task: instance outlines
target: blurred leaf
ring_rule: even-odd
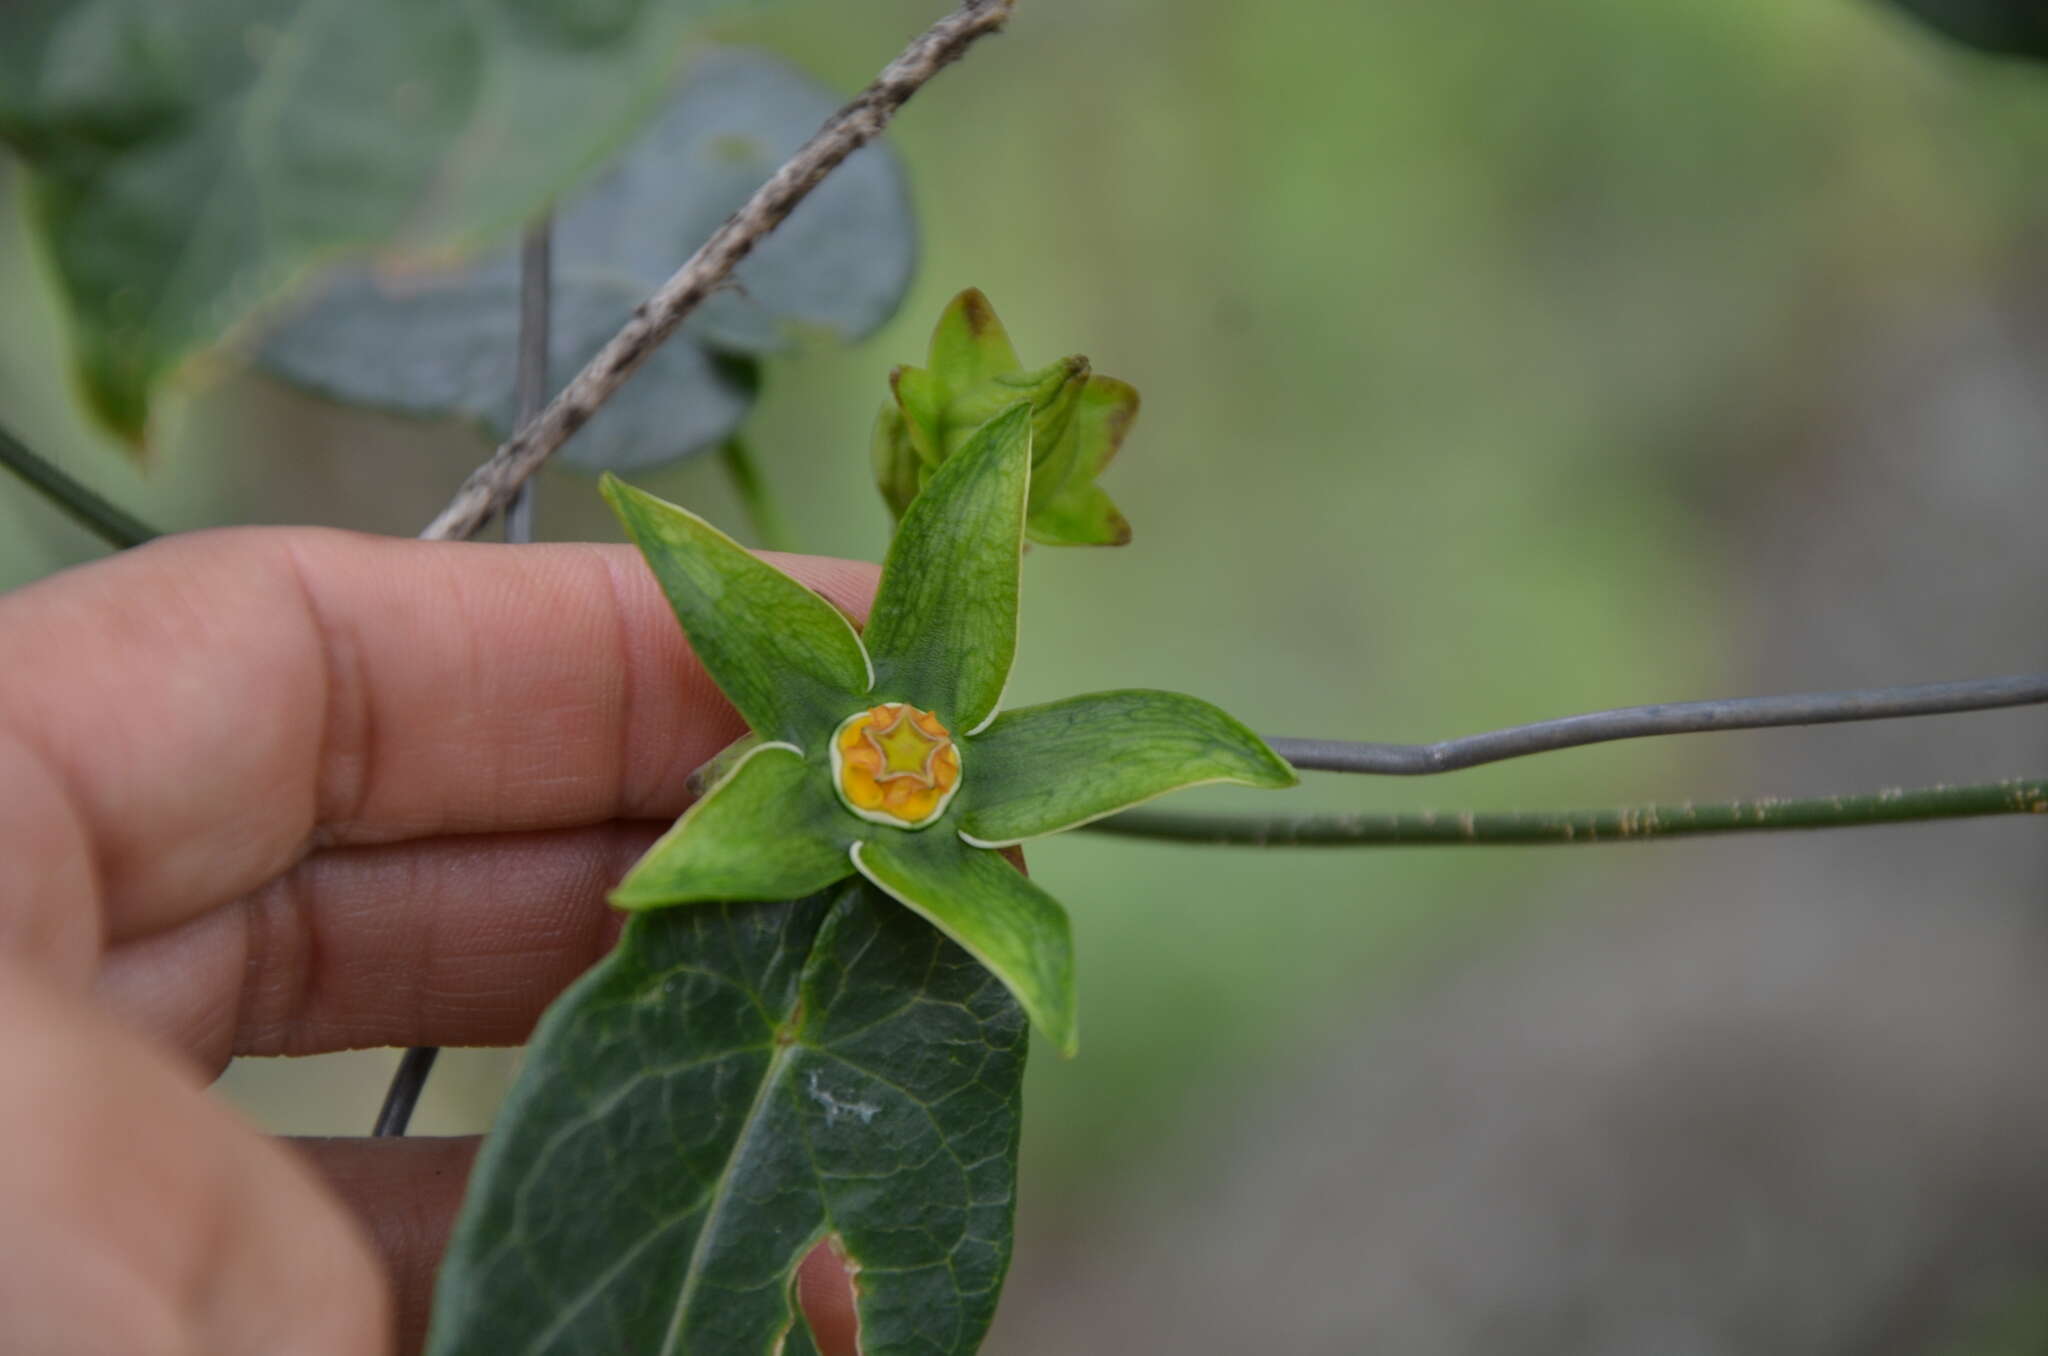
[[[819,188],[735,273],[735,286],[710,298],[684,330],[563,449],[562,461],[587,469],[634,470],[720,445],[738,427],[754,397],[752,365],[714,352],[754,355],[783,351],[812,336],[848,341],[869,333],[894,313],[916,262],[914,219],[901,166],[890,149],[875,145],[857,154]],[[679,92],[617,165],[557,215],[554,234],[551,370],[564,381],[612,336],[634,306],[651,294],[838,106],[838,97],[780,60],[751,50],[711,49],[697,58]],[[353,268],[268,338],[259,360],[276,373],[339,400],[427,415],[452,414],[479,422],[500,438],[511,432],[518,305],[517,248],[510,246],[471,268],[427,278],[379,276]]]
[[[0,136],[36,171],[30,209],[73,317],[73,360],[90,408],[117,433],[140,445],[155,388],[188,353],[217,341],[315,261],[378,248],[397,258],[445,257],[508,232],[621,143],[646,116],[684,41],[704,20],[741,0],[481,0],[458,6],[395,0],[18,0],[8,6],[0,52]]]
[[[516,257],[497,255],[474,271],[382,282],[354,268],[340,275],[310,308],[289,319],[263,343],[257,361],[272,373],[331,399],[425,417],[459,417],[483,426],[496,441],[509,436],[514,423],[518,282]],[[639,470],[669,462],[682,450],[710,446],[730,436],[751,408],[757,383],[745,360],[725,359],[680,336],[655,350],[635,378],[601,408],[555,458],[584,469]],[[648,292],[615,275],[557,260],[550,323],[550,373],[567,379],[612,335]],[[555,236],[559,252],[564,234],[558,225]]]
[[[1889,0],[1894,5],[1957,42],[1988,52],[2048,61],[2048,4],[2040,0]]]
[[[835,1231],[855,1265],[864,1351],[972,1353],[991,1319],[1009,1251],[1026,1023],[1004,989],[969,957],[874,888],[857,882],[793,903],[709,905],[634,916],[614,954],[561,998],[542,1021],[523,1074],[486,1142],[440,1278],[429,1356],[577,1356],[597,1352],[765,1352],[805,1348],[792,1300],[793,1269],[819,1238]]]

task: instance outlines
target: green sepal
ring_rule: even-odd
[[[874,677],[861,642],[848,619],[821,596],[752,554],[700,518],[607,474],[600,487],[658,580],[702,665],[756,733],[802,746],[833,728],[851,709],[865,702]]]
[[[758,734],[750,732],[737,739],[692,771],[686,779],[685,788],[693,798],[701,798],[722,781],[756,748],[765,742]]]
[[[1028,529],[1031,540],[1050,545],[1123,545],[1131,541],[1131,526],[1095,480],[1114,457],[1138,412],[1139,394],[1127,382],[1092,374],[1076,388],[1067,418],[1049,446],[1034,443],[1035,459]]]
[[[1028,528],[1031,539],[1048,544],[1122,545],[1130,539],[1129,524],[1093,480],[1111,461],[1138,410],[1137,392],[1126,383],[1092,374],[1087,358],[1076,355],[1026,371],[984,294],[971,288],[953,298],[934,329],[926,368],[900,367],[891,376],[892,398],[877,421],[871,449],[878,488],[898,518],[946,460],[958,452],[981,424],[1021,399],[1032,406],[1034,461]]]
[[[615,951],[549,1007],[480,1154],[438,1281],[428,1356],[580,1356],[602,1353],[802,1351],[804,1326],[791,1299],[794,1267],[818,1239],[834,1232],[859,1271],[856,1303],[865,1352],[971,1356],[991,1321],[1010,1248],[1027,1024],[1006,991],[958,948],[864,881],[794,902],[715,904],[632,916]]]
[[[876,484],[895,519],[900,519],[922,487],[926,469],[908,435],[904,415],[896,404],[885,404],[878,413],[871,439],[871,457]]]
[[[1031,1020],[1064,1056],[1072,1057],[1079,1047],[1071,928],[1065,908],[997,854],[972,847],[953,836],[887,834],[860,843],[851,850],[852,862],[868,879],[928,921],[972,955],[1009,989]]]
[[[955,296],[945,308],[933,330],[928,349],[928,367],[953,390],[964,391],[993,380],[1016,376],[1024,367],[1004,327],[986,297],[978,288],[967,288]]]
[[[1031,425],[1029,406],[1019,403],[986,424],[937,474],[905,515],[891,543],[864,636],[874,667],[874,693],[878,699],[907,701],[938,715],[956,735],[972,733],[992,715],[1001,697],[1016,651],[1023,525],[1030,475]]]
[[[845,850],[856,834],[825,788],[822,770],[791,745],[764,742],[753,747],[644,854],[609,897],[615,907],[637,911],[718,900],[770,900],[791,898],[821,890],[850,874]]]
[[[972,744],[974,778],[963,786],[962,836],[979,847],[1006,846],[1075,827],[1178,789],[1220,781],[1265,788],[1284,788],[1298,784],[1297,772],[1240,722],[1210,703],[1182,694],[1148,689],[1095,693],[1003,713]]]

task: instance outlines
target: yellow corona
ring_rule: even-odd
[[[962,772],[960,752],[945,725],[933,714],[905,703],[885,703],[856,713],[837,728],[831,743],[834,786],[844,804],[863,819],[903,828],[921,828],[938,818],[959,788]]]

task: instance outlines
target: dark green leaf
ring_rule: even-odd
[[[820,890],[854,872],[846,851],[856,836],[856,822],[842,810],[828,787],[828,769],[808,760],[791,745],[755,744],[636,864],[609,897],[614,906],[635,911],[716,900],[761,900],[787,898]]]
[[[651,567],[704,668],[757,734],[813,752],[844,717],[863,704],[873,678],[861,642],[847,618],[820,596],[751,553],[698,517],[606,474],[600,488]]]
[[[1232,782],[1264,788],[1292,787],[1299,780],[1293,769],[1241,723],[1208,702],[1173,692],[1130,690],[1087,695],[1003,713],[968,749],[972,775],[963,783],[963,834],[986,846],[1008,845],[1070,828],[1180,788],[1215,782]]]
[[[854,862],[867,878],[933,923],[975,957],[1009,988],[1030,1018],[1064,1055],[1072,1056],[1079,1046],[1070,920],[1062,906],[997,854],[970,846],[951,834],[890,832],[876,835],[854,849]]]
[[[475,248],[508,232],[620,144],[647,115],[687,36],[738,0],[630,0],[595,8],[580,0],[479,0],[458,6],[398,0],[169,0],[165,3],[19,0],[7,7],[0,51],[0,135],[36,172],[30,207],[72,313],[76,364],[93,410],[117,432],[140,442],[155,386],[188,352],[215,342],[316,261],[377,249],[415,260]]]
[[[478,1162],[437,1291],[429,1356],[590,1356],[594,1353],[768,1356],[787,1332],[791,1351],[802,1350],[802,1325],[791,1306],[791,1270],[819,1237],[836,1231],[857,1266],[863,1345],[869,1356],[971,1354],[990,1321],[1009,1252],[1026,1024],[1002,987],[966,955],[872,887],[857,882],[797,903],[715,905],[634,916],[616,952],[558,1001],[541,1023],[522,1074]]]
[[[1891,0],[1891,3],[1954,40],[1988,52],[2048,61],[2048,5],[2039,0]]]
[[[876,695],[883,700],[904,700],[935,713],[956,733],[966,734],[984,723],[996,709],[1015,657],[1024,515],[1030,473],[1031,409],[1021,401],[988,423],[941,468],[903,518],[892,540],[864,638],[876,669]]]
[[[757,355],[789,349],[806,338],[856,339],[892,315],[910,279],[916,254],[914,219],[900,162],[885,144],[861,150],[819,187],[736,271],[734,287],[719,291],[562,450],[564,462],[587,469],[634,470],[720,445],[738,427],[753,400],[751,375],[714,354]],[[787,64],[760,52],[721,48],[703,52],[670,103],[611,171],[557,213],[553,234],[552,372],[558,382],[579,369],[618,328],[838,105],[839,97]],[[345,402],[476,420],[501,438],[510,432],[518,288],[517,248],[510,246],[472,267],[425,277],[376,277],[361,268],[346,271],[267,340],[260,361],[283,377]]]

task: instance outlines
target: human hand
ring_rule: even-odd
[[[372,1356],[419,1342],[432,1279],[475,1147],[474,1140],[325,1140],[290,1146],[261,1136],[203,1090],[231,1057],[406,1044],[503,1045],[521,1042],[548,1001],[609,946],[618,926],[602,895],[687,802],[686,776],[743,728],[692,658],[650,576],[627,547],[440,545],[311,530],[236,530],[169,539],[0,597],[0,1354]],[[873,588],[872,567],[811,558],[782,564],[856,616]]]

